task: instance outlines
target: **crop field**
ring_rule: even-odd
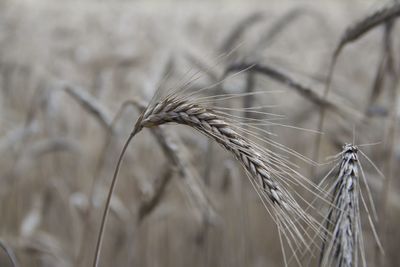
[[[210,266],[299,266],[334,267],[400,266],[400,81],[400,4],[396,0],[320,1],[304,0],[232,1],[190,1],[0,0],[0,267],[79,266],[197,267]]]

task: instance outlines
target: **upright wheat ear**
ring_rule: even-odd
[[[330,240],[325,243],[322,248],[320,266],[331,266],[348,267],[357,266],[357,250],[360,240],[360,226],[358,194],[359,178],[358,164],[357,147],[347,143],[343,148],[339,171],[333,195],[332,204],[327,220],[327,228],[330,233]]]

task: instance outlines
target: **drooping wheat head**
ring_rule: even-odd
[[[309,246],[310,244],[307,240],[310,236],[307,230],[317,228],[313,219],[301,207],[289,191],[292,185],[304,182],[304,181],[294,181],[296,173],[288,160],[282,156],[269,150],[265,150],[258,144],[245,137],[224,113],[203,104],[195,98],[179,96],[175,93],[149,105],[139,118],[134,128],[133,135],[139,132],[143,129],[169,123],[175,123],[191,127],[215,141],[234,156],[242,165],[256,190],[270,214],[272,215],[287,241],[291,250],[295,252],[303,245]],[[275,143],[275,147],[283,148]],[[300,224],[306,222],[306,227]],[[293,255],[297,262],[297,256]]]

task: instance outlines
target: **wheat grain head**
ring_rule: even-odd
[[[217,111],[212,108],[197,102],[195,98],[183,97],[175,94],[171,94],[161,100],[151,103],[143,112],[137,121],[134,128],[133,135],[135,135],[144,128],[149,128],[169,123],[174,123],[188,126],[196,130],[215,141],[234,156],[241,164],[244,168],[253,185],[262,199],[266,200],[264,204],[269,212],[272,216],[286,239],[292,252],[296,251],[303,245],[310,246],[307,240],[310,236],[307,231],[300,223],[306,223],[309,229],[315,229],[314,221],[301,207],[289,191],[290,186],[288,181],[291,177],[285,168],[291,169],[282,162],[277,163],[280,159],[273,158],[275,154],[266,154],[264,150],[237,131],[234,125]],[[300,265],[296,255],[294,256]],[[283,168],[279,169],[281,165]]]

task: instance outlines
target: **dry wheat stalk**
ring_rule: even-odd
[[[259,12],[255,12],[247,16],[238,22],[235,26],[223,41],[219,49],[220,52],[227,52],[232,50],[241,40],[240,40],[248,28],[249,28],[263,19],[265,15],[263,13]]]
[[[381,57],[376,73],[373,84],[368,103],[368,107],[366,111],[374,104],[377,99],[381,94],[385,85],[385,80],[386,76],[395,76],[394,56],[393,45],[393,38],[394,21],[391,20],[385,23],[385,30],[383,35]]]
[[[250,52],[247,56],[248,59],[256,59],[260,57],[260,53],[267,48],[268,48],[275,42],[277,38],[284,34],[284,31],[295,24],[302,18],[308,17],[314,19],[317,25],[326,27],[326,23],[323,17],[317,12],[311,9],[303,7],[296,7],[289,10],[285,13],[274,20],[269,27],[265,32],[261,32],[257,42],[252,48]]]
[[[5,252],[6,256],[9,260],[10,264],[14,267],[16,267],[21,266],[18,263],[17,259],[14,253],[14,252],[11,247],[7,245],[4,241],[0,239],[0,248]]]
[[[166,187],[173,176],[173,170],[170,166],[166,166],[163,170],[163,172],[160,177],[156,180],[153,186],[154,188],[154,193],[150,196],[145,199],[139,204],[138,211],[137,219],[138,223],[140,223],[157,207],[164,195]]]
[[[384,7],[369,15],[353,25],[346,29],[346,30],[335,50],[334,54],[334,58],[336,58],[345,45],[356,40],[369,31],[375,27],[380,25],[385,22],[390,21],[400,15],[400,3],[395,3],[391,5]]]
[[[398,121],[399,107],[400,85],[400,78],[398,73],[390,85],[389,116],[385,131],[384,148],[388,156],[388,160],[384,161],[383,166],[386,176],[384,179],[383,185],[380,193],[379,216],[381,222],[378,226],[379,233],[384,233],[387,226],[387,213],[388,207],[387,207],[391,185],[392,182],[396,175],[395,170],[396,163],[394,150],[395,150],[398,138]],[[385,258],[380,254],[377,264],[384,265]],[[382,242],[386,242],[385,238]]]
[[[65,82],[63,82],[60,87],[69,95],[76,101],[85,109],[97,119],[104,128],[108,131],[112,124],[112,118],[109,114],[108,110],[103,106],[95,98],[82,88],[75,86]]]
[[[348,119],[350,115],[351,116],[359,119],[363,116],[355,110],[344,105],[340,105],[332,101],[319,95],[314,89],[301,83],[283,71],[271,66],[265,64],[253,63],[247,63],[244,62],[233,64],[227,67],[226,74],[234,71],[242,71],[258,73],[264,75],[268,76],[270,78],[288,86],[288,87],[293,89],[297,92],[303,97],[319,107],[327,109],[335,113],[343,116]],[[337,99],[341,101],[343,99]]]

